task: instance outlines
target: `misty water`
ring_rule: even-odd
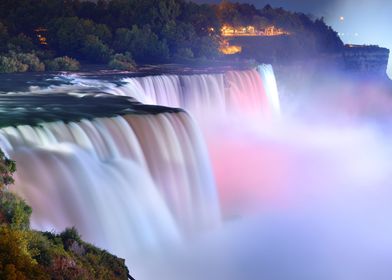
[[[85,239],[126,259],[132,275],[138,279],[391,279],[392,240],[391,167],[392,150],[390,146],[392,101],[390,87],[372,80],[335,76],[315,81],[300,79],[288,82],[280,77],[276,86],[272,68],[263,65],[257,69],[181,75],[172,74],[137,77],[88,73],[9,78],[18,84],[5,83],[1,120],[16,110],[13,117],[22,115],[14,126],[5,120],[1,133],[1,147],[17,162],[18,170],[15,189],[33,208],[32,225],[35,229],[60,231],[75,224]],[[179,107],[187,111],[142,106],[128,96],[145,104]],[[67,104],[79,104],[72,111]],[[34,113],[34,120],[25,120]]]

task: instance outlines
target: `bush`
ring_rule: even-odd
[[[22,229],[29,229],[29,221],[32,211],[32,209],[21,199],[9,191],[4,190],[0,192],[0,224],[4,224],[8,225],[13,228]]]
[[[5,56],[0,56],[0,73],[7,73],[22,72],[26,72],[28,69],[28,65],[24,64],[21,62],[16,59],[18,58]]]
[[[51,240],[44,234],[40,232],[34,231],[27,231],[26,237],[28,240],[28,248],[35,260],[42,266],[47,267],[51,265],[55,256],[59,256],[61,255],[65,256],[67,255],[61,243],[56,243]]]
[[[27,71],[35,71],[33,72],[45,71],[45,67],[44,63],[42,63],[35,53],[19,53],[21,54],[16,54],[16,59],[22,63],[29,66]]]
[[[0,150],[0,191],[4,189],[7,185],[14,183],[13,174],[15,173],[16,169],[16,165],[15,161],[11,160],[12,159],[7,158],[2,150]]]
[[[71,227],[73,228],[69,228],[65,229],[60,235],[61,240],[62,239],[63,244],[67,244],[70,241],[74,241],[81,242],[81,238],[75,227]],[[66,248],[68,249],[67,246]]]
[[[16,72],[37,71],[45,71],[45,65],[43,64],[35,53],[17,53],[12,51],[4,56],[0,56],[0,73],[12,73]]]
[[[63,56],[65,57],[58,57],[52,60],[46,61],[45,63],[47,70],[52,71],[76,71],[80,69],[80,64],[78,61],[67,56]]]
[[[124,54],[115,54],[112,58],[109,63],[109,66],[110,68],[118,70],[131,71],[135,70],[136,66],[136,64],[129,53]]]

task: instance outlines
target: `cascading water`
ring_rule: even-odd
[[[204,116],[208,114],[218,115],[226,112],[231,114],[236,113],[240,114],[262,113],[265,117],[272,114],[279,115],[280,111],[279,97],[275,77],[271,65],[259,65],[257,69],[240,71],[230,71],[220,74],[176,75],[169,75],[126,78],[123,81],[125,85],[108,90],[111,94],[130,96],[145,104],[150,104],[174,107],[180,107],[188,110],[197,116]]]
[[[248,191],[250,187],[256,189],[258,185],[251,181],[254,177],[261,182],[261,173],[244,176],[248,171],[244,171],[243,162],[237,159],[243,157],[249,160],[253,158],[252,151],[246,150],[248,140],[241,138],[244,132],[239,132],[240,129],[253,126],[257,128],[264,125],[271,125],[280,114],[280,101],[274,72],[271,65],[259,65],[256,69],[237,71],[227,71],[222,73],[191,75],[168,75],[127,78],[123,80],[124,85],[112,88],[106,91],[116,95],[130,96],[143,103],[150,104],[184,108],[193,115],[202,129],[203,135],[206,139],[220,198],[221,208],[225,216],[237,215],[230,212],[234,209],[232,201],[236,201],[242,194],[251,195]]]
[[[192,232],[214,226],[219,220],[218,203],[205,149],[194,125],[185,113],[150,115],[129,115],[110,118],[98,118],[91,121],[85,120],[66,124],[62,122],[44,123],[38,126],[26,126],[8,127],[1,129],[2,145],[8,155],[17,161],[18,167],[15,190],[30,203],[34,210],[32,222],[34,228],[46,230],[54,229],[58,230],[75,225],[87,239],[105,247],[113,240],[122,241],[124,236],[128,236],[131,246],[156,246],[159,240],[178,238],[185,232]],[[114,252],[122,245],[113,245]]]
[[[132,97],[144,104],[186,108],[202,124],[215,120],[244,115],[268,117],[280,113],[279,98],[271,66],[261,66],[253,70],[235,71],[213,74],[148,76],[122,79],[122,86],[97,80],[81,79],[77,76],[62,77],[69,80],[71,84],[42,88],[32,88],[30,93],[3,95],[3,104],[13,104],[17,98],[22,97],[21,102],[8,109],[14,112],[17,125],[6,123],[0,131],[0,145],[9,156],[16,160],[18,169],[14,190],[24,198],[33,207],[32,225],[35,229],[60,231],[66,227],[75,226],[86,240],[127,259],[128,264],[134,265],[141,253],[186,239],[203,230],[216,227],[221,221],[221,208],[207,152],[202,135],[188,114],[182,111],[141,105],[125,104],[126,99],[116,97],[106,103],[107,94],[90,94],[95,91]],[[61,101],[52,100],[62,95],[65,91],[67,98]],[[212,141],[203,125],[204,137]],[[102,112],[106,112],[109,117],[102,117]],[[76,100],[67,100],[71,96]],[[34,122],[29,121],[34,115]]]

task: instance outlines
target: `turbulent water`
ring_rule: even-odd
[[[10,112],[0,117],[4,127],[0,129],[0,143],[7,155],[16,160],[18,169],[14,189],[33,207],[32,227],[39,230],[59,231],[74,225],[86,240],[128,259],[129,265],[144,252],[154,251],[169,245],[179,244],[201,233],[218,228],[222,222],[221,205],[205,141],[206,131],[202,134],[191,116],[200,122],[243,114],[269,116],[280,114],[279,99],[272,67],[264,65],[253,70],[224,72],[215,74],[175,75],[150,76],[135,78],[123,78],[115,83],[83,78],[77,75],[55,77],[58,84],[48,87],[30,87],[29,91],[10,93],[1,96],[3,110]],[[109,97],[114,95],[123,95],[131,97],[144,104],[184,108],[191,114],[181,111],[130,103],[128,99]]]
[[[280,113],[279,98],[274,74],[271,65],[261,65],[257,69],[242,71],[230,71],[220,74],[176,75],[146,76],[148,77],[127,78],[122,81],[126,84],[121,87],[110,90],[109,92],[116,95],[120,95],[131,96],[143,103],[173,107],[180,107],[188,110],[198,117],[212,114],[214,116],[227,113],[252,114],[262,114],[266,116]]]
[[[121,237],[128,236],[130,249],[135,246],[155,246],[167,238],[174,239],[181,238],[183,231],[190,232],[216,225],[219,220],[219,213],[217,197],[204,147],[199,134],[185,113],[176,113],[151,116],[139,116],[127,115],[122,117],[104,118],[67,123],[60,122],[44,123],[36,127],[24,125],[3,128],[1,132],[5,150],[18,164],[16,183],[17,192],[27,199],[33,208],[32,227],[47,230],[59,230],[74,224],[86,238],[102,246],[118,242],[119,249],[124,241]]]
[[[69,226],[76,226],[84,238],[126,259],[132,275],[137,279],[286,280],[290,279],[313,280],[353,279],[358,280],[391,279],[392,237],[390,170],[392,154],[391,146],[392,100],[389,89],[382,84],[360,79],[351,80],[329,73],[316,82],[291,76],[294,86],[278,85],[290,97],[294,91],[296,99],[284,104],[284,114],[280,113],[279,95],[272,67],[264,65],[251,70],[181,75],[170,74],[140,77],[93,77],[81,74],[59,75],[35,86],[12,93],[0,94],[0,145],[17,163],[16,185],[11,187],[33,206],[32,226],[37,229],[59,231]]]

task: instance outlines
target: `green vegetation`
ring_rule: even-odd
[[[132,71],[136,69],[136,64],[129,53],[124,53],[126,54],[115,54],[111,59],[109,63],[109,67],[113,69],[120,70],[128,71]]]
[[[69,57],[86,63],[107,64],[112,68],[125,69],[133,69],[130,64],[117,54],[132,58],[137,63],[163,63],[182,60],[191,60],[220,59],[221,55],[218,50],[223,39],[220,32],[223,25],[239,26],[253,26],[260,29],[270,26],[281,28],[291,33],[294,38],[286,52],[301,51],[307,53],[339,52],[343,45],[336,32],[326,25],[323,19],[316,19],[301,13],[292,13],[280,8],[273,8],[268,5],[262,9],[256,9],[253,5],[247,4],[232,3],[225,1],[218,5],[198,4],[182,0],[104,0],[92,1],[70,0],[1,0],[0,5],[0,72],[43,71],[43,60],[48,70],[74,70],[78,67],[69,67],[68,63],[52,63],[47,61],[59,57]],[[25,59],[18,58],[12,52],[30,56]]]
[[[52,60],[49,60],[45,61],[45,65],[47,70],[52,71],[75,71],[79,70],[80,66],[80,63],[76,60],[66,56],[62,57],[58,57]]]
[[[15,162],[8,159],[0,150],[0,257],[0,279],[39,279],[66,279],[70,280],[75,279],[128,279],[128,271],[123,260],[112,255],[83,241],[77,232],[75,228],[67,229],[60,234],[33,231],[29,229],[29,220],[32,210],[26,203],[8,190],[7,186],[13,182],[12,176],[15,171]]]

